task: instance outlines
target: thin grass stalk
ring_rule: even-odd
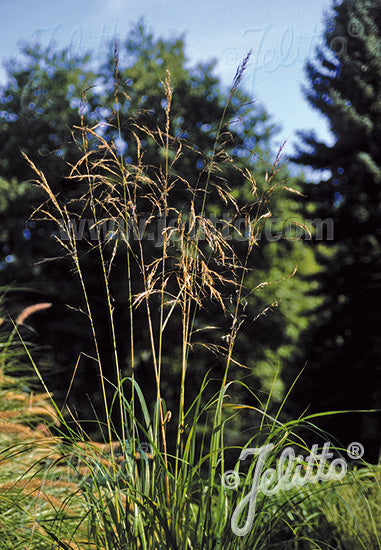
[[[151,312],[148,293],[149,288],[146,274],[144,256],[141,240],[138,240],[139,246],[140,260],[142,268],[143,281],[146,294],[144,301],[145,302],[151,349],[152,353],[157,394],[157,401],[156,406],[158,413],[156,416],[158,416],[160,420],[161,433],[161,437],[163,445],[163,451],[165,466],[165,475],[166,491],[168,510],[170,510],[169,477],[168,479],[168,459],[166,443],[165,426],[161,395],[158,362],[155,343],[153,325]],[[156,428],[154,432],[156,448],[159,448],[159,438]],[[158,419],[155,419],[155,427],[157,425]],[[153,477],[154,475],[155,461],[153,467]]]
[[[164,456],[166,467],[168,466],[167,455],[167,446],[164,423],[164,419],[161,404],[161,392],[160,388],[161,384],[162,355],[163,337],[164,308],[165,286],[165,271],[167,254],[168,236],[166,231],[164,230],[163,239],[162,265],[161,280],[160,305],[159,337],[158,352],[157,403],[160,404],[160,417]],[[167,228],[168,210],[168,191],[169,169],[169,140],[170,118],[170,113],[172,97],[172,91],[170,83],[170,74],[167,68],[167,77],[164,83],[167,104],[165,109],[166,123],[165,132],[166,130],[165,143],[165,168],[162,197],[164,213],[164,229]],[[167,495],[168,511],[170,510],[169,481],[166,473],[166,491]]]
[[[95,199],[93,193],[93,188],[91,178],[88,176],[88,184],[90,200],[90,205],[93,217],[97,235],[97,246],[100,258],[104,285],[111,332],[113,351],[114,364],[117,376],[118,386],[120,389],[120,374],[116,338],[110,292],[104,256],[102,246],[102,241],[98,222],[98,218],[95,205]],[[86,174],[90,175],[90,168],[88,162],[88,152],[86,132],[82,114],[81,116],[82,142],[85,154],[85,158]],[[110,440],[110,446],[112,441],[111,432],[111,419],[108,415],[106,419]],[[124,423],[122,417],[122,428],[123,440],[125,440]]]
[[[128,292],[128,303],[130,326],[130,347],[131,369],[132,384],[131,395],[132,416],[131,431],[131,437],[133,448],[133,454],[135,454],[135,426],[133,419],[135,416],[135,363],[134,340],[134,326],[133,303],[132,287],[131,272],[130,247],[128,231],[127,230],[126,239],[126,250],[127,270]],[[127,182],[124,181],[124,172],[123,174],[123,184],[124,204],[126,205],[126,191]],[[128,227],[127,223],[129,219],[127,213],[127,206],[125,206],[124,213],[125,211],[125,226]]]
[[[178,479],[179,461],[183,454],[182,441],[182,436],[185,426],[184,427],[185,421],[185,385],[187,365],[187,360],[189,340],[189,319],[192,300],[188,294],[186,288],[186,279],[189,268],[188,262],[189,252],[189,241],[184,238],[185,228],[183,227],[180,231],[181,233],[182,247],[185,247],[185,251],[183,260],[184,284],[184,289],[181,295],[182,301],[181,305],[182,319],[182,351],[181,372],[179,404],[179,416],[177,429],[176,446],[175,479],[176,481]]]
[[[164,215],[164,223],[163,242],[162,265],[161,281],[160,304],[159,338],[158,363],[159,382],[161,379],[162,355],[163,332],[165,283],[165,271],[167,254],[168,236],[165,230],[167,228],[168,210],[168,190],[169,168],[169,140],[170,118],[170,113],[172,97],[172,90],[170,86],[170,74],[167,69],[167,77],[164,83],[167,104],[165,110],[166,121],[165,150],[165,169],[162,194]]]
[[[93,340],[95,348],[96,354],[100,377],[103,401],[105,410],[106,418],[109,418],[109,412],[108,403],[106,395],[105,381],[104,377],[103,370],[96,332],[91,309],[86,287],[83,277],[82,270],[79,261],[78,254],[75,242],[75,237],[74,233],[72,237],[73,249],[73,259],[79,276],[81,287],[85,301],[87,312],[87,316],[89,320],[91,328]],[[109,423],[107,424],[108,430],[108,434],[110,443],[112,439],[111,427]]]
[[[110,298],[110,294],[108,280],[105,271],[105,265],[102,257],[102,265],[104,274],[107,296],[110,318],[111,327],[116,369],[117,373],[118,387],[119,403],[121,418],[122,434],[123,442],[126,442],[125,425],[125,419],[123,414],[122,397],[123,389],[121,385],[121,381],[116,341],[115,328],[113,318],[113,312]],[[119,81],[118,60],[119,61],[117,44],[115,40],[114,57],[114,95],[116,107],[117,125],[120,140],[121,138],[121,127],[119,111],[119,99],[118,97]],[[123,155],[120,153],[120,161],[122,176],[122,182],[124,194],[126,188],[124,176],[125,173],[124,168],[124,162]],[[131,321],[131,329],[132,333],[131,342],[133,341],[133,329],[132,318]],[[129,270],[129,254],[127,254],[127,260],[128,272]],[[131,349],[131,358],[133,363],[133,343]],[[131,281],[130,275],[128,276],[129,284]]]
[[[133,303],[131,272],[130,245],[129,238],[129,218],[127,204],[127,183],[125,175],[125,171],[124,158],[121,152],[119,161],[121,166],[123,193],[124,218],[126,230],[126,252],[127,276],[129,312],[130,326],[130,347],[131,369],[132,384],[131,393],[132,421],[131,426],[131,434],[132,452],[134,457],[136,451],[135,440],[135,424],[133,420],[135,416],[135,364],[134,341],[134,326]],[[117,43],[115,40],[114,57],[114,96],[116,108],[117,127],[120,141],[122,139],[121,130],[121,126],[119,108],[119,60]],[[120,410],[123,411],[122,402],[122,396],[120,392]],[[122,386],[119,391],[122,392]],[[123,417],[121,422],[124,423]]]

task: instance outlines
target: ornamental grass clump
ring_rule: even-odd
[[[261,228],[270,217],[269,199],[279,188],[288,189],[279,177],[281,153],[266,173],[265,181],[258,184],[252,172],[239,166],[229,152],[232,138],[226,114],[250,56],[239,67],[221,119],[217,124],[213,151],[203,152],[183,138],[171,133],[171,107],[174,94],[169,71],[163,84],[164,124],[154,129],[132,119],[126,131],[135,136],[136,158],[128,163],[112,141],[101,135],[104,123],[88,126],[83,115],[72,133],[83,155],[72,167],[68,180],[69,196],[56,194],[39,168],[29,160],[45,200],[33,215],[54,225],[53,233],[70,262],[84,298],[78,313],[86,317],[93,340],[93,348],[82,352],[90,357],[101,388],[102,410],[95,410],[99,441],[93,442],[70,406],[70,390],[82,361],[80,356],[68,386],[66,398],[60,406],[51,397],[52,434],[47,451],[44,436],[34,444],[40,450],[38,475],[33,473],[29,495],[38,490],[51,508],[45,514],[34,508],[34,522],[29,527],[27,548],[40,548],[50,540],[54,548],[111,550],[142,549],[207,549],[270,548],[280,532],[284,532],[284,548],[292,548],[293,536],[307,519],[294,516],[299,525],[288,525],[296,493],[269,498],[259,493],[249,530],[241,537],[232,530],[232,514],[252,485],[256,461],[240,462],[242,447],[229,445],[225,436],[230,424],[242,415],[253,417],[253,429],[247,433],[246,449],[273,443],[275,451],[265,459],[268,468],[284,448],[290,445],[306,448],[294,432],[301,422],[281,423],[279,417],[283,404],[275,416],[269,415],[270,394],[262,403],[248,383],[231,378],[232,367],[245,369],[235,358],[237,339],[245,314],[248,296],[258,289],[248,288],[247,279],[255,262]],[[101,334],[94,310],[95,300],[88,287],[90,258],[101,284],[110,334]],[[218,376],[205,372],[196,389],[190,374],[199,354],[206,352],[223,367]],[[178,404],[168,410],[164,380],[170,354],[175,354],[178,366],[172,377]],[[123,332],[116,326],[114,290],[121,287],[126,291],[128,312]],[[121,136],[118,104],[121,96],[117,51],[115,55],[115,119],[113,123]],[[181,168],[185,150],[201,167],[192,178],[184,178]],[[213,311],[222,311],[227,321],[223,330],[212,321],[204,323],[206,304]],[[144,351],[151,364],[150,380],[138,380],[138,360]],[[234,172],[243,177],[250,200],[241,201],[234,188]],[[48,497],[40,480],[57,476],[46,486],[64,491],[64,498]],[[49,390],[28,346],[24,347],[49,400]],[[24,473],[13,485],[24,498],[27,487],[21,480],[31,477]],[[241,478],[241,484],[227,484],[229,466]],[[247,395],[245,403],[232,401],[236,386]],[[129,357],[121,357],[121,340],[128,340]],[[4,452],[4,461],[23,453],[21,449]],[[145,161],[151,150],[156,151],[157,165]],[[104,338],[111,338],[110,354],[103,353]],[[247,520],[246,511],[239,520],[242,527]],[[330,483],[327,490],[335,491],[335,483]],[[263,281],[258,288],[271,283]]]

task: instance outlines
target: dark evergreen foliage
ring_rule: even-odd
[[[307,184],[304,190],[314,207],[314,216],[334,219],[334,237],[333,241],[315,242],[316,256],[321,267],[318,293],[324,297],[323,303],[313,314],[312,322],[302,339],[307,367],[301,382],[298,399],[302,406],[309,406],[311,411],[342,409],[375,409],[381,406],[381,125],[381,14],[379,2],[375,0],[345,0],[335,4],[332,15],[327,19],[324,44],[317,52],[317,59],[307,65],[309,86],[305,94],[310,103],[327,117],[334,140],[332,147],[323,143],[313,134],[302,134],[303,142],[297,162],[321,170],[329,171],[329,178],[324,173],[319,184]],[[362,442],[368,450],[367,457],[375,460],[380,445],[381,419],[379,413],[342,415],[329,418],[322,424],[346,444],[354,440]]]

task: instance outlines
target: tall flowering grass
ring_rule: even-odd
[[[284,183],[277,180],[281,155],[267,171],[265,185],[258,187],[254,174],[237,166],[224,144],[229,131],[227,109],[249,60],[248,55],[239,67],[217,130],[213,152],[204,155],[205,166],[191,182],[181,174],[181,160],[185,150],[195,151],[194,144],[171,134],[171,107],[174,93],[169,72],[164,82],[165,124],[153,130],[133,122],[129,130],[135,135],[137,155],[134,163],[127,163],[112,144],[100,135],[98,126],[88,127],[83,120],[73,131],[84,155],[72,168],[68,180],[76,196],[68,201],[54,193],[43,173],[29,160],[46,199],[34,215],[56,225],[56,238],[71,261],[83,295],[82,314],[86,316],[93,339],[93,364],[101,385],[103,408],[98,427],[104,441],[93,443],[70,409],[70,384],[65,408],[60,409],[55,401],[30,409],[41,414],[41,407],[52,421],[51,433],[15,421],[19,414],[3,411],[3,418],[25,441],[2,452],[4,464],[34,449],[33,465],[15,481],[4,480],[3,490],[18,497],[30,514],[23,528],[23,548],[103,549],[187,549],[295,548],[294,540],[302,541],[300,548],[324,548],[322,540],[307,501],[319,502],[320,489],[302,489],[270,499],[260,495],[250,531],[241,537],[234,534],[230,521],[234,510],[250,488],[255,470],[255,461],[244,468],[241,485],[233,490],[223,482],[230,467],[237,473],[242,465],[239,459],[242,448],[228,446],[225,433],[238,415],[253,415],[253,429],[247,436],[246,449],[273,443],[276,452],[266,459],[267,468],[286,445],[305,449],[305,443],[294,433],[302,421],[284,423],[269,414],[270,394],[263,403],[248,384],[231,379],[232,365],[236,365],[235,349],[248,294],[255,291],[245,285],[259,244],[257,237],[269,216],[269,199]],[[87,255],[97,256],[104,292],[113,356],[105,358],[100,349],[104,335],[99,334],[85,271]],[[125,276],[117,282],[126,288],[129,320],[123,338],[129,338],[128,373],[121,362],[112,291],[114,269],[123,265]],[[211,392],[212,378],[206,372],[196,392],[188,379],[200,345],[224,364],[217,390]],[[136,363],[142,344],[140,319],[144,318],[152,366],[151,381],[155,389],[154,403],[148,403],[136,377]],[[163,381],[166,353],[179,348],[180,377],[177,410],[167,410]],[[212,324],[206,326],[197,321],[206,303],[220,309],[229,320],[229,329],[208,342],[206,334],[220,330]],[[224,168],[239,172],[252,196],[244,205],[238,203]],[[73,222],[87,216],[92,219],[95,239],[78,241]],[[157,167],[146,163],[142,135],[160,153]],[[233,403],[229,396],[235,384],[252,396],[251,403]],[[210,200],[230,215],[213,224],[207,214]],[[243,217],[249,230],[244,241],[233,239],[239,232],[233,220]],[[160,236],[154,249],[147,241],[147,234],[160,218]],[[49,400],[49,391],[29,349],[25,348]],[[115,105],[119,102],[118,57],[115,53]],[[103,233],[104,223],[121,225],[129,230]],[[332,482],[325,487],[331,497],[337,489]],[[114,364],[112,380],[105,374],[111,372],[105,362]],[[16,332],[25,318],[26,312],[16,322]],[[168,327],[177,325],[176,340]],[[40,510],[36,494],[45,502]],[[121,129],[116,108],[116,127]],[[18,506],[14,496],[10,509]],[[36,434],[33,444],[26,437]]]

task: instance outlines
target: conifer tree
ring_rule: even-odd
[[[313,411],[331,410],[374,409],[381,406],[381,143],[381,11],[377,0],[344,0],[334,4],[332,15],[327,21],[323,47],[318,48],[316,60],[307,65],[309,86],[305,93],[310,104],[327,117],[334,140],[333,146],[324,144],[313,134],[301,134],[303,142],[296,162],[323,171],[319,184],[306,184],[305,191],[317,217],[332,218],[334,225],[334,239],[315,243],[316,256],[322,268],[319,278],[319,294],[324,297],[322,304],[314,313],[314,321],[302,340],[307,367],[300,386],[299,403]],[[346,444],[354,440],[361,441],[368,451],[368,458],[376,459],[380,441],[381,419],[379,413],[334,416],[323,425]]]

